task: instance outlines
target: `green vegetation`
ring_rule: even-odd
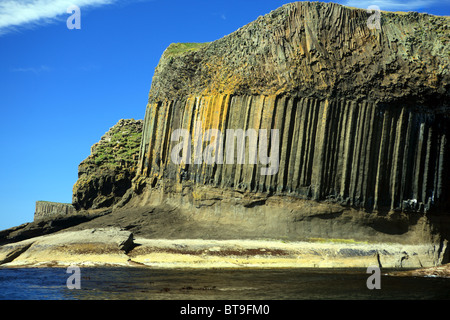
[[[96,165],[120,164],[122,162],[129,162],[133,161],[133,156],[138,154],[140,146],[141,138],[141,132],[125,133],[119,131],[113,134],[110,138],[110,143],[101,143],[96,146],[96,150],[94,159]]]
[[[193,52],[198,50],[208,45],[210,43],[173,43],[166,49],[165,53],[165,57],[170,58],[168,57],[173,57],[181,55],[187,52]]]
[[[104,168],[105,169],[126,168],[133,167],[136,162],[139,153],[142,134],[142,122],[120,120],[119,124],[110,129],[102,138],[100,142],[96,143],[92,148],[92,152],[89,158],[85,160],[82,164],[88,165],[93,164],[100,169]]]

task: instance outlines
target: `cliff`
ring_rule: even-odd
[[[147,177],[158,175],[176,180],[207,181],[225,187],[237,188],[241,190],[296,193],[304,197],[323,200],[330,197],[365,208],[410,209],[426,209],[433,203],[448,201],[449,189],[444,177],[448,171],[447,139],[449,131],[449,62],[450,44],[446,18],[413,13],[405,15],[383,13],[382,30],[370,30],[367,26],[368,15],[365,10],[351,9],[335,4],[301,2],[284,6],[219,40],[177,56],[164,53],[153,80],[147,112],[138,174]],[[218,164],[209,170],[206,164],[187,167],[180,170],[170,161],[171,135],[175,129],[187,129],[193,135],[195,121],[202,124],[202,133],[209,129],[278,129],[280,133],[280,171],[269,179],[253,172],[256,168],[250,165],[233,168]],[[208,145],[206,140],[201,149]]]
[[[138,167],[134,188],[142,203],[153,204],[164,203],[212,216],[230,220],[237,219],[236,225],[265,229],[260,235],[287,233],[297,237],[326,236],[370,238],[397,236],[395,241],[406,241],[408,232],[417,227],[411,239],[422,241],[442,232],[446,233],[450,198],[448,137],[450,132],[449,73],[450,36],[447,18],[415,13],[381,13],[381,29],[370,29],[367,24],[370,15],[365,10],[349,8],[332,3],[298,2],[283,6],[217,41],[205,44],[171,45],[164,53],[154,75],[146,112]],[[235,139],[239,130],[249,137]],[[291,217],[278,211],[291,211]],[[266,217],[279,214],[278,220]]]

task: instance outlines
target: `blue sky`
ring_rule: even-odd
[[[121,118],[143,119],[148,95],[154,70],[164,49],[172,42],[206,42],[218,39],[282,5],[293,1],[267,0],[192,1],[134,0],[129,1],[111,0],[22,0],[18,1],[0,0],[0,168],[0,230],[32,221],[36,200],[71,202],[73,186],[77,179],[77,165],[89,155],[91,146]],[[364,8],[377,4],[382,10],[427,12],[431,14],[450,15],[450,1],[396,0],[343,0],[334,2]],[[65,11],[73,3],[81,8],[81,30],[69,30],[65,24],[70,14]]]

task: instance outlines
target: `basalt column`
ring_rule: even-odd
[[[169,179],[179,182],[188,181],[244,191],[294,194],[307,199],[324,200],[329,199],[350,205],[367,209],[399,209],[409,211],[425,211],[440,204],[445,205],[448,198],[448,149],[449,123],[438,116],[404,107],[378,106],[367,102],[358,103],[344,100],[322,100],[283,96],[240,96],[218,95],[195,97],[149,105],[144,125],[147,129],[142,142],[139,166],[140,174],[153,179],[153,185],[160,179]],[[259,160],[254,163],[250,160],[252,139],[246,137],[245,162],[240,164],[236,158],[237,142],[233,150],[235,162],[231,164],[227,163],[229,137],[224,134],[229,129],[247,132],[251,129],[258,133],[260,129],[279,130],[279,149],[268,149],[278,154],[278,169],[275,175],[262,175],[260,170],[264,167]],[[172,133],[179,128],[187,130],[191,139],[191,154],[190,163],[174,163],[171,157],[173,149],[181,140],[172,141]],[[204,157],[204,150],[214,145],[212,155],[220,155],[210,164]],[[207,139],[207,132],[214,128],[222,133],[223,139]],[[196,145],[199,133],[197,128],[201,128],[201,145]],[[256,146],[260,145],[262,137],[257,135]],[[270,135],[265,138],[270,143]]]

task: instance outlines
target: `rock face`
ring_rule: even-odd
[[[59,203],[42,201],[37,201],[35,210],[34,221],[38,221],[41,220],[67,216],[71,215],[75,212],[75,208],[70,204]]]
[[[434,214],[445,218],[450,208],[450,150],[450,76],[449,71],[450,35],[447,18],[415,13],[401,14],[381,13],[381,29],[370,29],[367,24],[370,15],[365,10],[353,9],[331,3],[299,2],[286,5],[219,40],[208,44],[187,47],[183,54],[179,45],[169,47],[163,55],[154,75],[145,117],[138,169],[133,188],[153,203],[164,201],[173,194],[184,196],[177,205],[186,205],[190,201],[194,210],[201,200],[213,215],[224,214],[218,202],[224,198],[224,190],[249,195],[241,204],[244,208],[265,206],[270,197],[276,196],[338,204],[346,209],[330,209],[331,216],[341,217],[342,210],[354,209],[371,219],[389,217],[375,229],[386,234],[405,234],[404,226],[396,225],[392,215],[396,211],[407,224],[416,225],[423,215]],[[248,134],[243,161],[239,162],[239,143],[233,135],[239,130]],[[420,241],[439,232],[425,222],[421,232]],[[264,174],[262,168],[276,168],[271,174]],[[259,193],[261,198],[250,196]]]
[[[143,146],[146,150],[140,164],[140,174],[153,179],[152,184],[163,177],[176,181],[192,181],[245,191],[294,194],[306,199],[323,200],[329,199],[368,210],[379,209],[395,209],[407,211],[428,211],[433,207],[448,207],[449,194],[448,173],[449,153],[448,140],[450,123],[444,114],[431,114],[427,112],[416,112],[406,107],[381,107],[369,102],[340,101],[280,96],[233,96],[220,95],[211,97],[189,98],[185,101],[150,106]],[[169,141],[173,128],[184,128],[195,134],[191,124],[196,121],[202,124],[205,130],[219,127],[223,130],[279,129],[280,148],[276,151],[279,156],[278,174],[271,176],[261,174],[261,168],[269,167],[256,164],[249,164],[249,158],[245,159],[246,163],[238,164],[237,160],[232,164],[215,162],[212,166],[205,161],[197,165],[184,164],[180,166],[171,161],[171,151],[178,144]],[[201,150],[205,150],[210,143],[204,141]],[[225,150],[228,140],[222,146],[216,147]],[[150,123],[161,118],[160,123]]]
[[[362,9],[353,9],[332,3],[308,2],[304,1],[286,5],[262,17],[231,34],[211,43],[185,47],[185,54],[179,44],[171,45],[164,53],[155,73],[150,94],[150,104],[190,96],[201,96],[227,94],[240,96],[249,95],[292,95],[301,97],[346,99],[359,102],[364,101],[418,105],[425,104],[428,108],[435,109],[448,102],[449,92],[449,18],[416,13],[381,13],[381,29],[370,29],[367,24],[371,15]]]
[[[73,205],[77,210],[84,209],[95,209],[113,206],[119,202],[127,191],[131,186],[131,182],[135,175],[143,124],[142,120],[126,120],[122,119],[105,134],[98,143],[91,147],[91,155],[79,165],[78,180],[73,189]]]

